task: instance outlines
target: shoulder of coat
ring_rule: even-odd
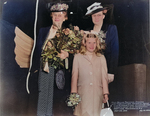
[[[116,25],[111,24],[108,26],[108,30],[115,29],[117,28]]]
[[[105,59],[105,56],[103,54],[99,54],[98,57],[101,59]]]
[[[84,56],[82,54],[78,53],[74,55],[76,56],[74,57],[79,57]]]

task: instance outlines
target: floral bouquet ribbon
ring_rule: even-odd
[[[67,99],[66,101],[67,105],[67,106],[71,107],[75,108],[74,107],[78,105],[78,104],[81,100],[81,98],[79,94],[75,93],[71,93]]]

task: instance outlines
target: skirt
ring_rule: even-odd
[[[39,77],[39,92],[38,103],[37,112],[37,116],[52,116],[53,114],[53,99],[54,83],[54,68],[52,67],[49,68],[49,73],[48,73],[41,71],[40,70]]]

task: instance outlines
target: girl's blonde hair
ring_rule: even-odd
[[[97,35],[92,33],[87,33],[89,34],[84,34],[83,38],[79,52],[84,55],[85,55],[86,51],[86,48],[85,44],[88,38],[95,38],[96,40],[96,47],[94,51],[94,53],[98,56],[100,56],[102,53],[103,47],[102,47],[99,39]]]

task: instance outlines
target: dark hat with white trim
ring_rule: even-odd
[[[101,3],[96,2],[94,3],[87,8],[87,11],[85,15],[91,15],[98,12],[103,11],[105,14],[107,12],[108,8],[109,7],[103,7],[101,4]]]

